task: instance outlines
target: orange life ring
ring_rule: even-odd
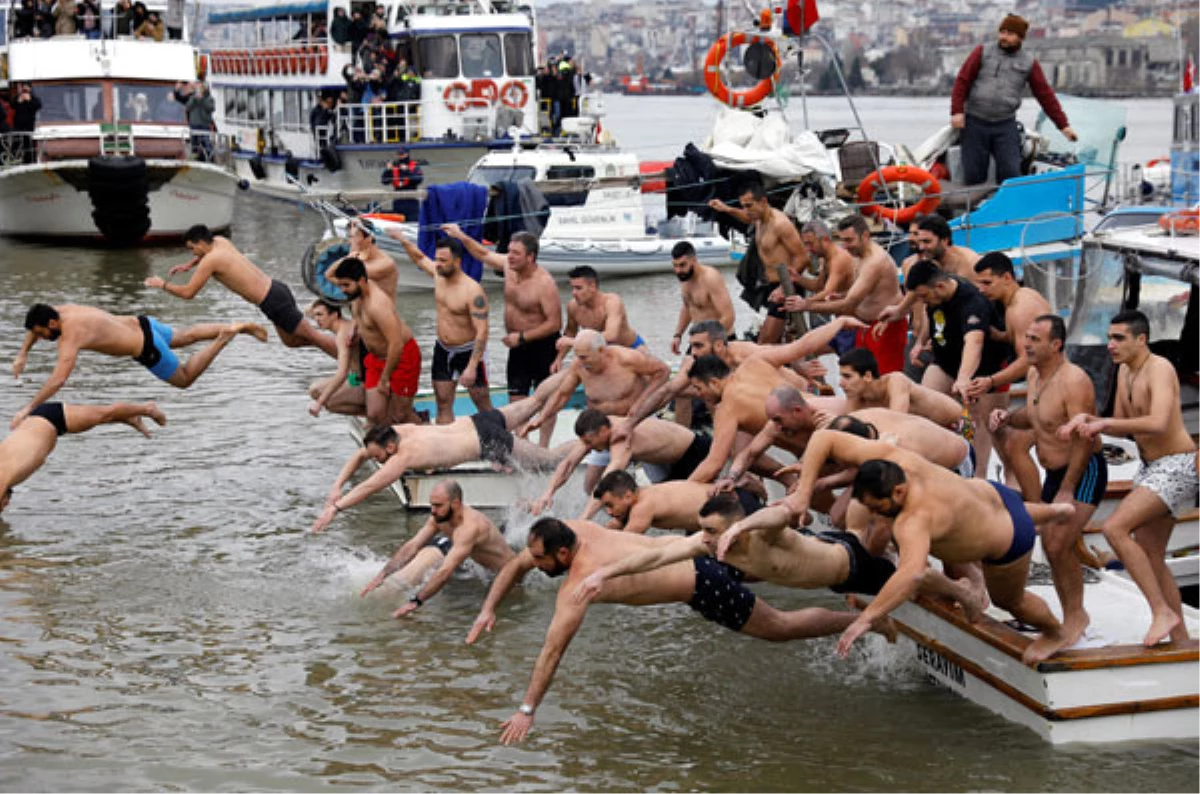
[[[1158,223],[1162,230],[1178,234],[1185,234],[1190,235],[1200,233],[1200,208],[1192,208],[1173,211],[1160,216]]]
[[[1169,158],[1156,158],[1147,162],[1145,168],[1152,168],[1160,164],[1167,163],[1169,164]]]
[[[446,87],[443,93],[443,98],[448,109],[456,113],[464,111],[468,105],[470,100],[470,90],[469,86],[461,82],[455,82]]]
[[[667,189],[667,180],[663,172],[674,166],[674,161],[647,161],[639,163],[639,174],[641,178],[640,192],[645,193],[665,193]],[[646,175],[657,175],[656,178],[647,180]]]
[[[525,84],[519,81],[513,80],[505,84],[502,88],[499,95],[501,103],[510,108],[515,109],[522,109],[528,100],[528,90]]]
[[[909,166],[888,166],[871,174],[860,183],[857,193],[857,200],[864,215],[872,215],[902,226],[909,224],[917,217],[933,212],[940,202],[940,184],[936,178],[925,170]],[[885,183],[906,183],[921,186],[924,196],[915,204],[897,208],[882,206],[874,202],[876,193]]]
[[[402,223],[406,221],[406,215],[399,213],[366,213],[361,217],[368,219],[395,222]]]
[[[722,104],[740,108],[758,104],[770,94],[779,76],[780,60],[777,47],[772,40],[756,35],[748,35],[742,32],[734,32],[718,38],[710,48],[704,63],[704,77],[707,90]],[[772,75],[748,89],[731,91],[721,78],[720,64],[733,48],[750,43],[765,42],[775,54],[776,68]]]

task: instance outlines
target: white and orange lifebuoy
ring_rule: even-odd
[[[1174,234],[1194,235],[1200,233],[1200,208],[1191,208],[1172,211],[1161,216],[1158,222],[1160,228]]]
[[[765,99],[772,91],[779,77],[780,59],[777,46],[771,39],[756,35],[748,35],[742,32],[733,32],[717,39],[709,50],[704,63],[704,77],[707,90],[722,104],[740,108],[756,105]],[[752,44],[760,42],[767,44],[775,56],[776,68],[772,75],[764,79],[749,89],[731,90],[722,79],[719,66],[731,50],[744,44]]]
[[[471,98],[469,86],[461,82],[456,82],[447,86],[443,93],[443,98],[448,109],[456,113],[464,111],[467,107]]]
[[[1156,158],[1151,160],[1146,163],[1145,168],[1153,168],[1161,164],[1169,164],[1170,160],[1164,157],[1165,158]]]
[[[529,93],[525,84],[519,81],[513,80],[505,84],[500,91],[499,98],[502,104],[513,109],[520,109],[524,107],[528,99]]]
[[[926,170],[910,166],[887,166],[869,175],[860,183],[857,193],[857,202],[862,205],[861,211],[865,215],[872,215],[892,222],[901,226],[907,225],[919,216],[931,213],[940,204],[940,182]],[[875,204],[875,194],[885,184],[906,183],[922,187],[923,197],[915,204],[897,208]]]

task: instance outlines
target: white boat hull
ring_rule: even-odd
[[[86,240],[103,238],[92,219],[94,207],[87,190],[88,164],[86,160],[11,166],[0,173],[0,235]],[[178,239],[193,225],[202,223],[215,230],[226,230],[232,222],[236,180],[229,171],[214,164],[151,159],[145,162],[152,187],[147,195],[150,212],[151,226],[144,240]]]

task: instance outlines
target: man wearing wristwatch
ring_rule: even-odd
[[[430,517],[425,524],[410,540],[403,544],[381,570],[361,592],[364,597],[381,586],[386,590],[416,588],[408,602],[392,613],[395,618],[410,614],[439,592],[456,570],[469,558],[492,572],[497,571],[516,556],[495,524],[479,511],[464,504],[461,486],[454,480],[448,479],[436,484],[430,495]],[[433,576],[426,577],[434,568]]]

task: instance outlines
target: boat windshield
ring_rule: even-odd
[[[114,84],[113,89],[113,103],[116,120],[128,123],[150,123],[181,124],[185,122],[184,107],[175,99],[172,85],[131,84]]]
[[[1083,255],[1083,271],[1086,275],[1086,282],[1071,313],[1072,319],[1079,318],[1069,334],[1071,343],[1082,345],[1106,345],[1109,320],[1123,309],[1127,278],[1126,257],[1132,257],[1144,269],[1153,269],[1157,262],[1163,271],[1184,270],[1179,264],[1158,259],[1143,251],[1124,251],[1105,248],[1099,245],[1085,244]],[[1138,309],[1145,313],[1150,323],[1150,340],[1180,339],[1186,317],[1191,286],[1178,278],[1142,272],[1140,277]]]
[[[423,78],[455,78],[459,76],[457,42],[453,35],[422,37],[418,39],[418,50]]]
[[[42,103],[37,120],[39,125],[50,123],[81,123],[102,121],[104,117],[103,88],[100,83],[72,83],[56,85],[37,84],[33,90]]]
[[[1079,139],[1076,143],[1067,143],[1079,162],[1103,169],[1110,169],[1116,166],[1118,145],[1124,136],[1126,120],[1126,110],[1124,106],[1113,102],[1075,97],[1061,96],[1060,103]],[[1038,116],[1035,128],[1040,134],[1049,134],[1055,128],[1042,110]],[[1054,132],[1059,141],[1065,141],[1058,132]]]
[[[535,73],[528,33],[507,33],[504,38],[505,62],[508,75],[514,77],[531,76]]]
[[[473,168],[469,176],[469,181],[474,184],[488,187],[505,182],[515,182],[526,179],[533,180],[536,174],[535,169],[531,166],[485,166]]]
[[[495,78],[503,76],[504,70],[499,35],[494,33],[482,33],[478,34],[462,34],[460,41],[463,75],[469,78]]]

